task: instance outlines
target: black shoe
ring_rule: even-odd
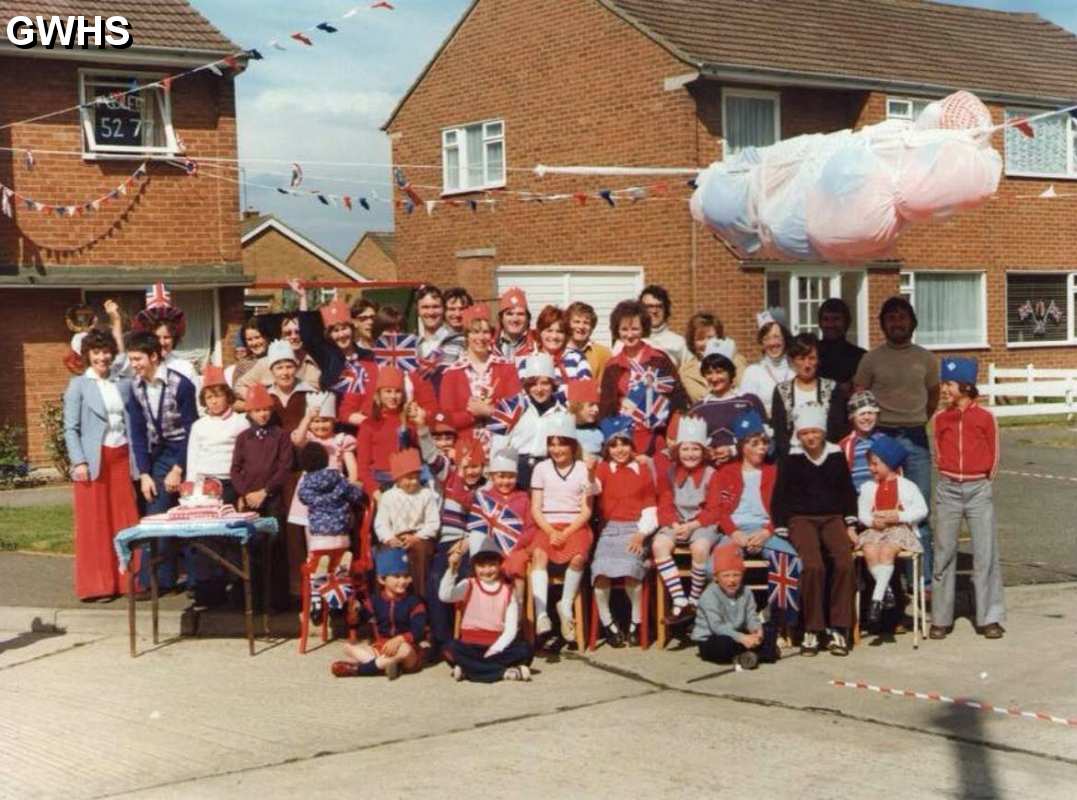
[[[883,601],[872,600],[870,604],[867,616],[867,622],[872,626],[876,626],[880,623],[882,615],[883,605]]]
[[[885,591],[883,600],[882,601],[882,608],[888,610],[892,609],[896,607],[896,601],[894,593],[890,587],[888,586]]]
[[[941,626],[931,625],[929,631],[929,638],[933,640],[941,640],[946,638],[949,632],[949,628],[945,626]]]
[[[625,636],[613,622],[610,626],[605,627],[604,634],[604,639],[607,645],[616,649],[624,648],[626,644]]]
[[[759,664],[759,656],[754,652],[749,650],[739,654],[735,658],[735,663],[743,669],[746,670],[753,670],[757,668]]]
[[[641,638],[639,630],[639,625],[632,622],[628,636],[628,642],[631,647],[641,647]]]
[[[310,611],[310,620],[312,624],[316,626],[321,625],[325,617],[325,605],[320,603],[311,606]]]

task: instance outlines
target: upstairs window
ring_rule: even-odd
[[[1077,136],[1077,122],[1069,114],[1060,114],[1033,122],[1034,137],[1027,137],[1015,127],[1007,127],[1004,134],[1006,175],[1060,178],[1077,178],[1077,159],[1074,152],[1074,141]],[[1045,109],[1017,109],[1007,108],[1005,113],[1006,121],[1042,114]]]
[[[898,97],[888,97],[886,107],[887,118],[915,122],[930,101],[925,99]]]
[[[724,141],[724,153],[728,157],[747,147],[762,147],[774,144],[780,139],[780,94],[776,92],[755,91],[734,89],[722,89],[722,134]]]
[[[497,120],[442,130],[443,164],[443,193],[463,192],[503,187],[505,183],[505,148],[504,121]]]
[[[171,117],[170,95],[160,87],[127,93],[135,83],[144,84],[160,79],[159,75],[134,74],[83,70],[80,74],[80,100],[84,105],[80,112],[83,130],[84,154],[89,157],[154,155],[169,157],[176,155],[179,149]]]

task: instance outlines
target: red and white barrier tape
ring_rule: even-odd
[[[895,689],[877,686],[858,681],[854,682],[831,680],[830,685],[840,688],[863,689],[883,694],[940,702],[1008,716],[1029,718],[1077,728],[1077,719],[1068,719],[1043,712],[1033,712],[1011,707],[999,707],[994,705],[965,698],[953,698],[934,692],[918,692],[906,689]]]

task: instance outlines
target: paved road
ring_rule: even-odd
[[[482,792],[506,797],[771,796],[848,798],[881,795],[891,785],[903,799],[946,797],[1072,797],[1077,774],[1077,727],[829,685],[832,678],[972,698],[999,706],[1077,718],[1077,697],[1071,669],[1077,657],[1074,618],[1077,586],[1012,589],[1008,636],[1000,642],[984,641],[962,623],[951,638],[913,650],[908,636],[885,646],[859,648],[847,659],[792,657],[749,674],[702,663],[691,652],[609,651],[538,666],[541,671],[532,684],[456,685],[442,666],[390,683],[382,679],[332,679],[326,668],[341,650],[335,642],[300,658],[291,641],[261,647],[252,659],[240,639],[184,639],[129,659],[123,636],[0,634],[0,739],[0,797],[280,798],[309,797],[468,797]],[[1049,643],[1049,657],[1030,662]]]

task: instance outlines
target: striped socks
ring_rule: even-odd
[[[674,559],[668,558],[661,560],[657,560],[655,565],[658,572],[669,593],[673,605],[677,608],[687,605],[687,601]]]
[[[697,605],[706,583],[705,564],[697,564],[693,561],[691,569],[690,604]]]

